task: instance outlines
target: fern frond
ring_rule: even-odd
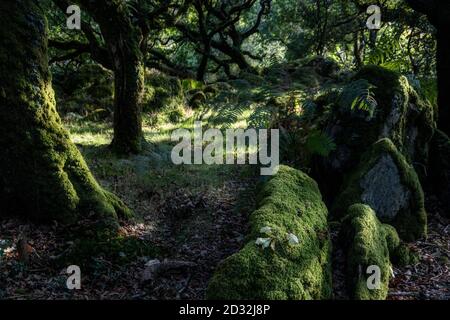
[[[312,100],[310,99],[306,99],[306,100],[302,102],[302,109],[301,120],[308,121],[312,121],[315,116],[317,111],[317,107],[316,103]]]
[[[217,109],[214,113],[209,119],[210,124],[213,126],[219,126],[223,128],[230,128],[234,124],[239,121],[239,119],[243,117],[244,113],[248,110],[248,106],[243,104],[238,104],[234,106],[225,105]]]
[[[262,105],[260,105],[256,107],[249,117],[248,119],[248,123],[250,127],[258,129],[265,128],[269,128],[271,124],[273,117],[274,113],[274,109],[266,104]]]
[[[332,138],[325,133],[318,131],[312,131],[306,139],[305,147],[308,152],[312,154],[316,154],[321,156],[326,157],[333,151],[336,149],[336,145]]]
[[[378,105],[373,92],[376,87],[364,79],[360,79],[349,83],[349,84],[344,87],[340,95],[338,103],[341,108],[349,108],[352,110],[358,109],[359,110],[363,110],[369,113],[372,118]]]

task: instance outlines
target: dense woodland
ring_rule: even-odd
[[[450,2],[443,0],[207,0],[1,0],[0,5],[0,267],[0,299],[154,299],[385,300],[450,299],[450,129]],[[223,140],[214,140],[216,163],[174,164],[174,130],[191,130],[199,123],[219,136],[231,130],[245,129],[260,134],[268,129],[278,129],[280,166],[275,176],[260,175],[261,163],[224,164],[224,158],[239,158],[236,148],[221,154]],[[69,266],[79,266],[81,287],[72,289]],[[76,19],[77,7],[81,13],[80,28],[68,28]],[[263,147],[247,148],[248,158]],[[212,151],[205,139],[199,146]]]

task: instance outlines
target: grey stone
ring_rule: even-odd
[[[402,184],[399,171],[396,164],[390,155],[387,154],[380,157],[377,163],[367,173],[361,181],[360,185],[363,191],[361,197],[363,202],[371,206],[375,211],[378,217],[382,219],[394,219],[399,211],[407,207],[411,197],[411,192]]]

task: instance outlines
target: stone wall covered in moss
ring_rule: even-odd
[[[335,216],[342,217],[346,214],[348,208],[355,203],[363,203],[372,207],[381,221],[392,224],[404,240],[408,241],[416,239],[426,235],[426,229],[427,219],[424,204],[424,196],[419,179],[414,169],[389,139],[383,139],[372,145],[362,158],[361,163],[347,179],[333,206],[333,212]]]
[[[331,245],[327,225],[327,209],[323,201],[316,182],[301,171],[285,166],[281,166],[279,172],[263,188],[259,195],[259,208],[250,215],[250,230],[247,243],[242,250],[223,261],[210,282],[207,292],[207,298],[212,299],[293,299],[297,300],[318,299],[327,299],[331,297]]]
[[[389,248],[396,248],[399,244],[398,238],[390,236],[390,232],[395,232],[390,226],[381,224],[377,218],[374,211],[368,206],[361,204],[355,204],[349,208],[348,213],[343,222],[340,237],[345,249],[347,261],[346,270],[349,293],[351,299],[364,300],[383,300],[387,297],[391,266]],[[373,271],[367,272],[371,266],[377,266],[381,272],[379,287],[375,288],[369,289],[368,284],[369,277]]]

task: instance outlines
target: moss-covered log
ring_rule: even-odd
[[[56,110],[53,90],[47,60],[47,26],[45,17],[37,1],[29,0],[5,0],[0,2],[0,143],[2,151],[0,153],[0,216],[15,215],[41,220],[56,220],[68,223],[74,222],[81,217],[89,217],[97,218],[109,225],[116,225],[118,216],[129,216],[130,212],[117,197],[101,188],[94,178],[79,151],[69,138],[68,133],[64,130]]]
[[[377,218],[374,211],[368,206],[361,204],[355,204],[349,208],[348,213],[343,222],[340,237],[346,252],[346,267],[347,283],[351,299],[362,300],[382,300],[386,299],[388,292],[388,287],[391,273],[390,250],[394,251],[401,245],[395,230],[391,226],[381,224]],[[380,282],[378,288],[369,288],[368,283],[368,277],[373,274],[371,270],[367,273],[369,266],[377,266],[380,271]],[[372,284],[369,278],[369,284]]]
[[[327,208],[323,202],[316,182],[300,171],[282,165],[278,173],[263,188],[259,196],[259,207],[250,217],[251,230],[248,236],[248,242],[242,250],[223,261],[216,271],[207,290],[207,298],[212,299],[327,299],[331,297],[331,271],[330,267],[331,259],[330,254],[331,246],[327,226]],[[265,249],[254,241],[258,238],[268,238],[271,244]],[[290,233],[298,238],[298,244],[289,244],[288,238]]]
[[[382,139],[374,144],[363,156],[360,163],[348,177],[341,192],[334,203],[332,212],[335,217],[344,217],[349,207],[356,203],[363,203],[372,207],[381,221],[391,224],[396,228],[402,238],[407,241],[414,240],[426,235],[427,225],[427,218],[424,206],[424,194],[418,177],[414,169],[389,139]]]

